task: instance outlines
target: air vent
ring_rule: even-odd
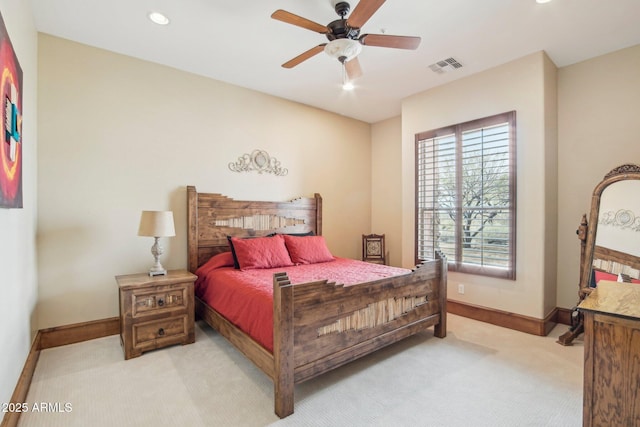
[[[450,71],[454,69],[458,69],[462,67],[462,64],[452,57],[450,57],[443,60],[437,62],[428,66],[434,72],[440,74]]]

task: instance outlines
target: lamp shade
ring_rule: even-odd
[[[166,237],[175,236],[175,231],[173,215],[172,211],[142,211],[138,233],[139,236],[160,237]]]

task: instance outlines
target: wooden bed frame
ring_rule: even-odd
[[[294,385],[314,377],[432,326],[436,337],[446,337],[446,285],[447,263],[442,255],[437,255],[437,259],[422,263],[410,274],[348,286],[332,283],[325,280],[301,284],[292,284],[286,273],[275,273],[273,283],[273,316],[274,348],[272,354],[197,297],[195,302],[197,316],[203,319],[242,352],[274,381],[275,413],[281,418],[292,414],[294,409]],[[263,236],[274,232],[287,233],[302,233],[312,231],[318,235],[322,235],[322,199],[318,193],[312,198],[303,198],[287,202],[237,201],[219,194],[197,193],[195,186],[187,186],[188,236],[188,267],[192,273],[213,255],[230,250],[226,236]]]

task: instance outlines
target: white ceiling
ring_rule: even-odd
[[[542,50],[560,67],[640,43],[640,0],[554,0],[546,4],[538,4],[533,0],[387,0],[362,29],[362,33],[420,36],[423,42],[416,51],[365,46],[358,58],[365,74],[355,81],[356,89],[348,93],[341,89],[341,65],[323,52],[292,69],[284,69],[280,65],[314,46],[327,41],[323,35],[269,18],[276,9],[282,9],[324,25],[338,18],[329,0],[31,0],[36,27],[41,32],[176,68],[316,107],[371,123],[401,114],[401,100],[408,96]],[[464,68],[437,75],[428,65],[450,57],[456,58]],[[168,26],[159,26],[148,21],[147,14],[153,10],[162,11],[172,20]],[[351,0],[352,11],[359,0]]]

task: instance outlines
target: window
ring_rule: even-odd
[[[515,279],[515,237],[516,201],[515,136],[515,111],[422,133],[416,135],[416,260],[432,259],[437,249],[447,256],[450,271],[454,271]]]

